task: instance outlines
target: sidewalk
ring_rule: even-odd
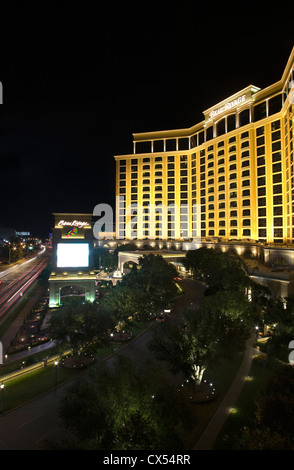
[[[19,352],[11,354],[6,358],[3,359],[3,365],[4,365],[10,362],[13,362],[19,359],[24,359],[39,352],[47,350],[53,348],[55,344],[55,343],[50,341],[37,346],[35,346],[30,349],[23,350]]]
[[[251,367],[253,357],[259,353],[253,347],[255,337],[254,334],[247,342],[243,360],[236,376],[231,386],[219,407],[196,444],[193,450],[212,450],[214,444],[221,429],[230,413],[231,409],[234,405],[242,389]]]

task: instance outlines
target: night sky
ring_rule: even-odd
[[[223,3],[205,2],[207,7],[200,6],[200,2],[107,2],[105,7],[102,2],[48,2],[44,1],[0,6],[1,31],[0,78],[3,84],[4,105],[0,107],[0,226],[32,231],[33,235],[46,236],[50,232],[53,221],[52,212],[91,212],[97,203],[108,203],[114,207],[115,177],[114,155],[132,152],[132,132],[139,132],[190,127],[203,119],[202,111],[250,84],[263,88],[280,79],[294,44],[292,2],[283,3],[283,7],[266,2],[245,2]]]

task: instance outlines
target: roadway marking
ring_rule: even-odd
[[[48,436],[50,435],[58,429],[59,428],[54,428],[54,429],[47,433],[37,440],[36,439],[35,444],[39,444],[42,441]]]
[[[42,413],[40,414],[28,421],[18,426],[19,429],[28,424],[36,420],[44,414]]]

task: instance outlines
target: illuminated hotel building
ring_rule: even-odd
[[[294,47],[281,79],[263,90],[251,85],[239,91],[227,99],[204,111],[204,120],[191,128],[133,134],[133,154],[115,156],[116,162],[116,193],[117,198],[116,213],[116,238],[144,240],[153,239],[171,240],[192,239],[199,235],[204,238],[219,237],[226,239],[250,239],[262,242],[292,243],[294,238],[294,163],[293,158],[294,106]],[[130,214],[127,209],[132,203],[137,210],[132,212],[132,217],[137,214],[137,223],[130,224]],[[199,207],[199,224],[193,221],[192,207]],[[178,207],[174,219],[170,212],[165,213],[163,207]],[[147,211],[150,207],[159,208],[154,214]]]

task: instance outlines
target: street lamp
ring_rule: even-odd
[[[0,385],[1,391],[1,411],[3,411],[3,403],[4,387],[4,383],[1,383],[1,387]]]
[[[57,370],[58,362],[56,359],[54,363],[55,365],[55,388],[57,385]]]
[[[11,254],[12,250],[16,250],[16,248],[15,247],[11,247],[10,249],[9,247],[9,265],[11,262]]]

